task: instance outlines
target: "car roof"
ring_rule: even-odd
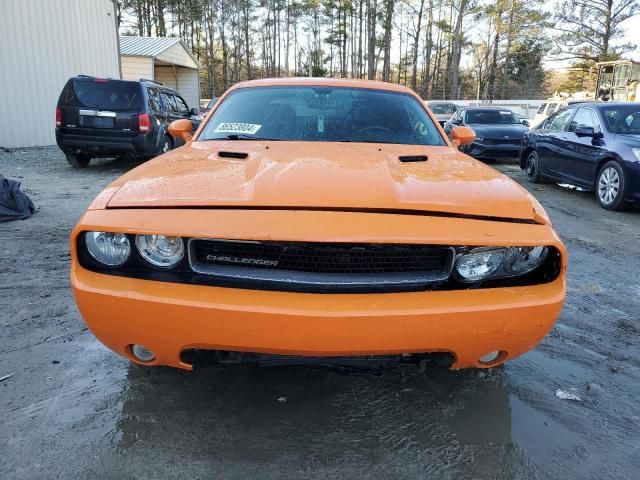
[[[169,90],[176,93],[180,93],[175,89],[156,81],[145,79],[130,80],[128,79],[120,79],[108,77],[99,77],[87,75],[77,75],[71,78],[71,80],[79,80],[90,81],[98,79],[99,80],[105,80],[111,82],[117,82],[136,83],[149,88],[159,88]]]
[[[591,105],[595,107],[614,107],[627,106],[640,107],[640,102],[590,102],[589,105]]]
[[[470,106],[465,108],[468,111],[472,110],[475,111],[508,111],[512,113],[515,113],[510,108],[506,107],[493,106],[481,107],[472,107]]]
[[[290,77],[286,78],[271,78],[246,81],[238,83],[231,87],[229,91],[242,88],[257,87],[286,86],[294,87],[305,86],[319,86],[342,87],[369,89],[407,93],[416,96],[415,92],[407,87],[395,84],[385,82],[370,80],[345,79],[331,78],[302,77]]]

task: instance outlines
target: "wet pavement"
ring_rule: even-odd
[[[203,366],[194,372],[138,367],[108,351],[84,328],[68,288],[68,233],[90,200],[111,180],[136,165],[133,161],[103,160],[83,171],[72,170],[56,148],[46,148],[0,153],[0,173],[19,179],[40,210],[27,221],[0,223],[0,377],[15,374],[0,382],[0,479],[81,478],[214,478],[218,479],[347,478],[529,479],[533,478],[636,479],[640,472],[640,209],[619,213],[602,211],[591,194],[549,184],[529,185],[515,165],[494,165],[533,192],[548,211],[570,254],[567,302],[556,327],[537,349],[495,370],[451,372],[432,366],[422,375],[414,366],[396,366],[377,373],[314,367]],[[557,389],[580,396],[580,401],[558,399]]]

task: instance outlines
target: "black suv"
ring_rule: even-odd
[[[167,151],[182,144],[182,140],[171,136],[168,131],[168,125],[174,120],[188,118],[196,129],[199,123],[197,108],[190,109],[179,93],[156,82],[147,80],[131,81],[108,79],[79,75],[68,80],[59,98],[56,111],[56,141],[73,167],[84,167],[88,165],[92,157],[104,157],[125,156],[147,159]]]

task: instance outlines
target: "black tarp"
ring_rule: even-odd
[[[23,219],[29,218],[34,212],[35,208],[33,203],[26,194],[21,191],[19,182],[5,178],[4,176],[0,174],[0,222]]]

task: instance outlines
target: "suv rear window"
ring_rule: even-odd
[[[140,108],[142,99],[141,90],[141,86],[136,82],[132,82],[108,80],[97,80],[89,79],[87,80],[72,80],[68,82],[61,96],[60,101],[63,106],[70,106],[118,110],[136,110]]]

